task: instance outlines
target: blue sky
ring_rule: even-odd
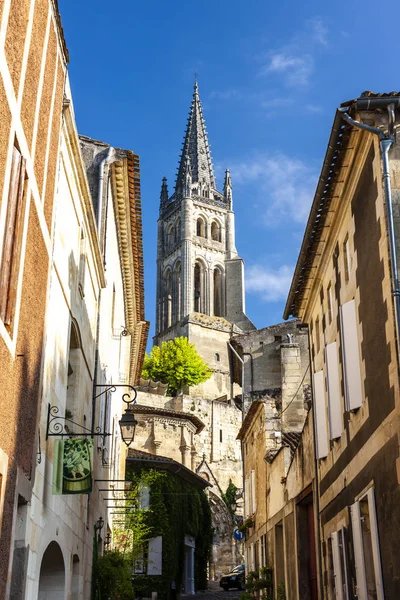
[[[144,235],[146,318],[154,323],[156,232],[161,178],[166,175],[171,193],[192,93],[194,72],[199,73],[199,86],[217,177],[217,185],[221,190],[224,168],[230,168],[232,175],[237,247],[246,264],[246,311],[258,328],[281,321],[283,308],[329,136],[335,109],[340,103],[358,96],[365,90],[389,92],[400,89],[398,62],[400,39],[395,25],[400,17],[400,6],[393,2],[389,12],[371,1],[341,3],[255,0],[240,1],[234,0],[121,0],[117,3],[101,0],[59,0],[63,26],[70,54],[70,78],[79,133],[140,153]]]

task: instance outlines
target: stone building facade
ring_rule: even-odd
[[[264,567],[272,571],[272,598],[285,597],[292,600],[316,600],[321,597],[318,592],[320,580],[318,524],[315,507],[318,501],[315,477],[313,414],[309,410],[302,432],[284,432],[278,447],[274,448],[272,453],[268,426],[271,417],[268,403],[265,399],[253,401],[239,434],[245,449],[244,470],[248,494],[245,506],[245,516],[251,522],[246,531],[246,570],[258,572]]]
[[[19,595],[11,592],[11,598],[89,598],[93,587],[92,576],[93,545],[97,543],[97,552],[102,553],[106,534],[112,530],[113,520],[106,493],[95,480],[119,480],[124,474],[126,447],[121,441],[118,422],[123,410],[122,394],[130,390],[117,387],[136,383],[141,370],[148,325],[144,320],[138,157],[133,152],[112,148],[108,145],[85,138],[80,141],[76,128],[70,88],[66,81],[59,161],[59,180],[55,198],[53,244],[48,305],[46,314],[43,381],[41,399],[40,432],[35,482],[31,500],[27,508],[27,525],[26,538],[29,542],[27,578],[22,580],[25,588]],[[93,436],[92,489],[90,494],[55,494],[54,477],[58,444],[61,432],[68,438],[70,431],[79,436]],[[94,538],[95,524],[101,516],[104,521],[104,529]],[[97,175],[96,191],[90,188],[92,181]]]
[[[233,538],[234,524],[223,498],[225,492],[231,479],[240,490],[242,486],[242,468],[240,443],[236,440],[237,433],[241,425],[241,412],[233,401],[221,400],[212,401],[199,397],[184,395],[173,397],[142,391],[138,392],[138,404],[135,409],[138,422],[134,444],[135,450],[172,459],[187,467],[205,479],[210,484],[207,492],[210,503],[215,533],[210,564],[210,579],[216,579],[242,561],[240,545]]]
[[[31,500],[39,445],[38,432],[39,405],[43,372],[43,347],[52,244],[53,214],[64,84],[68,55],[60,23],[56,0],[22,0],[18,2],[5,0],[0,3],[0,365],[0,381],[2,392],[0,400],[0,598],[21,598],[26,573],[28,548],[26,538],[28,504]]]
[[[294,315],[309,327],[313,386],[313,417],[315,421],[317,477],[322,566],[320,597],[325,599],[357,597],[361,600],[400,597],[399,546],[400,489],[399,484],[399,332],[398,273],[399,246],[400,148],[398,140],[400,94],[366,94],[342,105],[336,112],[327,150],[285,310],[285,316]]]

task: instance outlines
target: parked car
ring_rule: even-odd
[[[245,589],[245,565],[239,565],[233,569],[229,574],[223,575],[220,581],[220,585],[226,592],[231,588],[236,588],[239,590]]]

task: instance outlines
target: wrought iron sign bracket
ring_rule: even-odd
[[[99,426],[93,431],[65,416],[59,416],[59,407],[48,404],[48,409],[46,435],[46,440],[50,437],[59,437],[63,438],[65,437],[69,438],[74,437],[104,437],[111,436],[112,433],[102,432]],[[72,424],[74,430],[70,430],[67,422]],[[75,431],[76,426],[82,431]]]

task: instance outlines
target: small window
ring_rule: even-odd
[[[196,225],[196,233],[198,237],[201,237],[205,238],[206,236],[205,222],[204,221],[200,216],[197,220]]]
[[[220,430],[220,443],[222,443],[223,439],[223,433],[221,428]]]
[[[211,225],[211,237],[213,241],[217,241],[220,242],[221,240],[221,229],[219,225],[216,221],[213,221]]]
[[[350,273],[351,267],[351,259],[350,252],[349,239],[347,235],[343,245],[343,253],[344,267],[345,281],[348,282],[349,280]]]
[[[219,353],[215,353],[215,359],[218,363],[220,361],[220,357]]]
[[[1,255],[0,270],[0,317],[8,330],[12,332],[15,309],[20,266],[26,198],[26,180],[25,161],[18,149],[14,146],[13,150],[7,208],[4,230],[3,246]]]

